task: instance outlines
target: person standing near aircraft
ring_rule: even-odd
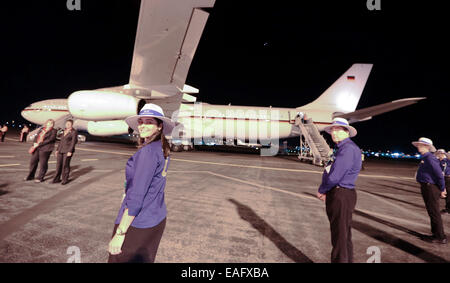
[[[25,179],[27,181],[34,179],[38,163],[40,163],[40,170],[35,182],[39,183],[44,181],[45,175],[48,169],[48,161],[52,151],[53,151],[56,140],[57,131],[54,128],[54,123],[55,123],[53,119],[49,119],[44,123],[44,127],[40,129],[34,139],[34,143],[28,152],[32,154],[30,162],[30,171],[28,175]]]
[[[8,130],[8,128],[6,124],[5,124],[0,128],[1,136],[1,142],[4,142],[5,137]]]
[[[444,175],[446,191],[447,191],[446,202],[446,204],[445,209],[441,210],[441,213],[445,214],[446,213],[450,214],[450,195],[449,197],[448,193],[450,190],[450,161],[448,158],[447,154],[444,149],[438,149],[436,153],[437,158],[440,160],[440,166]]]
[[[326,202],[326,211],[330,224],[332,248],[331,259],[331,263],[349,263],[353,262],[353,248],[351,230],[352,216],[356,203],[357,198],[355,188],[355,183],[361,168],[361,149],[349,138],[356,136],[357,132],[355,128],[349,125],[348,120],[341,118],[335,118],[330,126],[323,129],[332,136],[333,141],[336,145],[335,152],[330,163],[325,168],[322,178],[322,182],[318,190],[317,197],[321,200]]]
[[[421,161],[416,176],[416,181],[421,185],[421,193],[425,203],[426,209],[430,218],[432,235],[423,238],[423,240],[433,243],[446,244],[447,240],[445,234],[439,207],[439,197],[444,198],[446,197],[446,193],[444,176],[439,164],[439,160],[431,153],[436,151],[436,150],[431,139],[423,137],[411,143],[416,147],[421,155]]]
[[[62,172],[62,185],[68,184],[68,179],[70,171],[70,162],[72,157],[75,150],[75,146],[77,142],[78,133],[73,127],[73,120],[68,119],[65,124],[65,129],[62,137],[55,153],[56,158],[57,156],[56,174],[52,182],[53,183],[57,183],[61,182],[60,176]]]
[[[21,132],[20,138],[20,142],[26,142],[29,131],[29,127],[25,124],[24,124],[22,129]]]
[[[171,133],[175,125],[169,118],[165,117],[162,108],[154,104],[146,104],[138,115],[129,117],[125,120],[131,128],[139,132],[141,138],[145,140],[141,147],[127,162],[126,171],[125,193],[119,213],[116,219],[112,237],[108,250],[110,254],[108,263],[131,262],[154,262],[159,244],[165,228],[167,211],[165,201],[165,188],[167,171],[170,159],[170,148],[165,136]]]

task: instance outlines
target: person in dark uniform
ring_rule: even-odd
[[[20,142],[26,142],[27,140],[28,135],[29,131],[29,127],[25,124],[24,124],[22,129],[21,132],[20,138]]]
[[[4,142],[5,137],[8,130],[8,128],[6,124],[5,124],[0,128],[1,136],[1,142]]]
[[[146,262],[151,263],[155,261],[157,250],[165,228],[167,212],[165,201],[165,189],[167,172],[170,160],[170,147],[164,135],[170,135],[175,125],[169,118],[164,116],[163,110],[155,104],[146,104],[138,115],[129,117],[125,120],[129,126],[140,134],[144,141],[141,147],[127,162],[125,176],[126,174],[125,192],[119,212],[114,225],[113,235],[108,247],[109,255],[108,263],[131,262]]]
[[[73,127],[73,120],[68,119],[65,124],[65,129],[55,153],[57,160],[56,170],[56,174],[52,182],[53,183],[57,183],[61,182],[61,172],[62,174],[62,185],[68,184],[68,180],[70,171],[70,162],[72,157],[75,150],[75,146],[77,142],[78,135],[77,131]]]
[[[52,151],[53,151],[55,145],[57,132],[54,128],[54,120],[49,119],[39,131],[34,139],[34,143],[32,147],[29,151],[32,155],[30,162],[30,171],[28,175],[25,179],[26,181],[34,179],[38,164],[40,163],[40,168],[38,176],[35,181],[35,182],[39,183],[44,181],[45,175],[48,169],[48,161]]]
[[[421,193],[425,203],[426,209],[430,218],[432,235],[421,238],[426,241],[433,243],[446,244],[447,240],[445,234],[439,207],[439,198],[446,198],[446,193],[444,176],[439,164],[439,160],[431,153],[436,151],[434,146],[432,140],[423,137],[418,140],[420,141],[411,142],[418,150],[421,155],[421,161],[416,176],[417,183],[420,183],[421,189]]]
[[[444,149],[439,149],[436,153],[437,158],[440,160],[440,166],[443,172],[445,181],[445,185],[447,193],[446,200],[446,204],[445,209],[441,210],[441,213],[446,214],[450,214],[450,198],[449,194],[450,188],[450,161]]]
[[[324,130],[331,135],[333,142],[336,143],[335,151],[330,162],[325,168],[322,178],[322,182],[318,190],[317,197],[321,200],[326,202],[326,211],[330,224],[332,249],[331,258],[331,263],[349,263],[353,262],[353,249],[351,228],[352,222],[352,216],[356,203],[357,198],[355,188],[355,183],[361,168],[362,163],[361,158],[361,149],[349,138],[356,136],[357,132],[355,128],[349,125],[348,120],[341,118],[335,118],[330,126],[326,127]]]

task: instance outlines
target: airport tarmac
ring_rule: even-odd
[[[315,197],[321,178],[322,168],[285,157],[265,157],[249,154],[192,151],[173,153],[167,178],[166,201],[168,211],[167,224],[155,262],[253,263],[330,262],[331,249],[329,224],[325,211],[325,204]],[[78,252],[82,263],[106,262],[108,257],[107,249],[123,191],[125,163],[137,149],[129,144],[90,142],[79,144],[72,160],[71,182],[64,186],[50,183],[55,171],[55,156],[51,157],[48,171],[44,183],[25,182],[30,157],[27,151],[30,145],[19,143],[14,135],[8,135],[5,142],[0,145],[0,262],[47,262],[56,263],[72,261]],[[353,238],[355,262],[366,262],[378,257],[381,262],[450,262],[450,246],[427,243],[419,239],[419,235],[430,235],[430,221],[414,176],[417,165],[409,162],[367,161],[357,181],[357,203],[353,221]],[[450,214],[442,215],[445,232],[450,235]]]

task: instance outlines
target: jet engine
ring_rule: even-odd
[[[89,134],[96,136],[102,136],[104,137],[109,136],[129,134],[129,127],[125,121],[123,120],[114,120],[112,121],[102,121],[98,122],[90,121],[87,124],[87,130]]]
[[[116,92],[106,91],[77,91],[70,95],[68,99],[68,107],[71,114],[74,118],[91,121],[109,121],[113,120],[124,119],[130,116],[137,114],[140,109],[145,105],[145,101],[132,96]]]

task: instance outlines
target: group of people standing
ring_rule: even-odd
[[[29,132],[29,127],[25,124],[24,124],[22,129],[19,141],[22,142],[26,142],[27,136]],[[0,123],[0,141],[3,142],[4,142],[6,135],[8,131],[8,127],[6,124],[2,125]]]
[[[336,146],[330,162],[325,168],[322,178],[322,182],[316,195],[319,199],[326,202],[326,211],[330,224],[332,249],[331,254],[331,262],[348,263],[353,262],[353,249],[351,229],[352,216],[356,203],[355,183],[361,167],[361,152],[359,148],[350,138],[356,136],[357,132],[355,128],[349,125],[348,120],[341,118],[335,118],[330,126],[326,127],[325,131],[330,134]],[[441,214],[450,212],[449,198],[447,194],[450,184],[450,169],[448,156],[443,149],[436,151],[432,141],[426,137],[412,143],[417,149],[421,155],[421,161],[416,176],[416,181],[420,184],[421,192],[431,224],[431,235],[423,236],[422,240],[432,243],[447,244],[447,239],[444,231]],[[446,208],[440,212],[439,207],[440,198],[446,198]],[[435,157],[434,152],[438,152]]]
[[[45,122],[43,127],[39,129],[33,141],[33,146],[28,150],[31,155],[29,174],[23,179],[26,181],[34,180],[37,184],[43,182],[46,173],[48,169],[48,161],[55,147],[57,136],[57,131],[54,127],[56,121],[50,119]],[[70,166],[70,161],[73,155],[78,136],[77,131],[73,127],[73,120],[67,120],[65,124],[65,129],[56,150],[55,155],[57,159],[56,173],[53,179],[52,183],[60,183],[63,185],[67,184],[69,180]],[[40,165],[37,177],[35,177],[39,163]],[[62,183],[61,180],[61,174],[62,176]]]
[[[146,104],[138,115],[129,117],[125,120],[129,126],[140,134],[141,141],[139,150],[127,161],[125,174],[126,179],[122,201],[113,229],[112,237],[108,245],[109,257],[108,262],[154,262],[161,238],[165,229],[167,212],[165,201],[165,189],[167,172],[170,161],[170,148],[165,136],[171,132],[175,125],[170,118],[164,116],[163,110],[155,104]],[[357,135],[357,130],[349,124],[347,120],[342,118],[335,118],[330,126],[325,128],[336,145],[331,160],[325,167],[317,194],[317,198],[325,202],[327,215],[330,225],[332,249],[331,254],[331,262],[349,263],[353,262],[352,217],[357,201],[356,188],[355,184],[362,165],[361,149],[350,139]],[[426,137],[412,143],[422,156],[416,176],[426,208],[431,221],[431,235],[422,239],[431,243],[446,244],[447,240],[443,228],[441,213],[450,213],[450,207],[447,193],[450,183],[450,163],[444,149],[436,151],[431,140]],[[25,180],[43,181],[48,168],[48,160],[54,148],[56,140],[56,133],[53,120],[48,120],[38,132],[30,149],[31,154],[30,171]],[[62,185],[67,183],[70,170],[70,161],[74,153],[77,140],[77,132],[72,127],[74,121],[68,120],[61,140],[56,150],[57,168],[53,183],[59,182],[62,174]],[[439,199],[447,197],[447,206],[443,211],[439,211]],[[37,178],[34,177],[39,162],[41,166]]]

